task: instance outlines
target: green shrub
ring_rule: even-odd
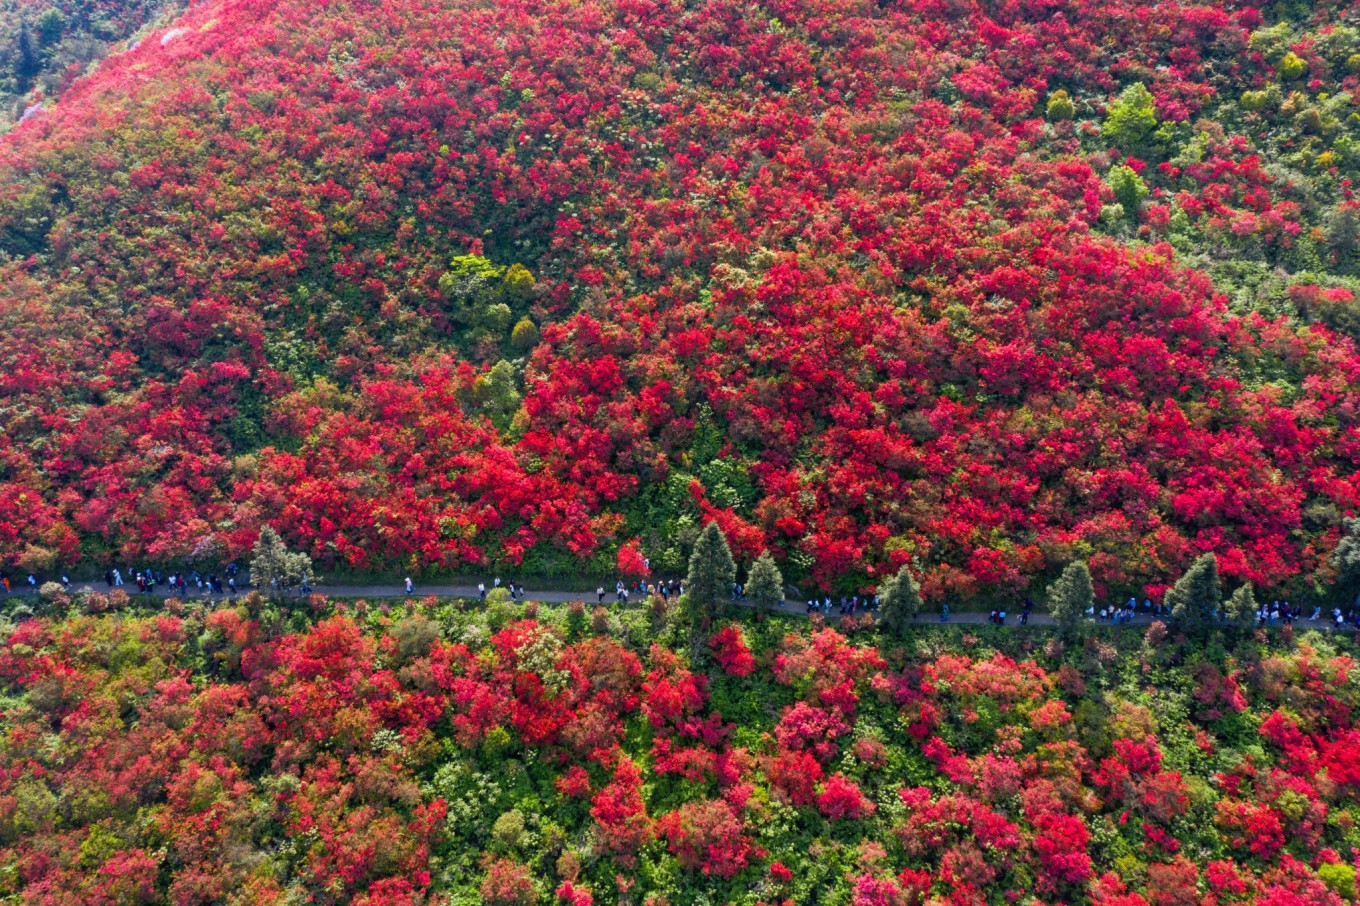
[[[1048,119],[1055,122],[1069,120],[1073,118],[1076,112],[1074,104],[1066,90],[1059,89],[1050,95],[1047,105],[1047,113]]]
[[[502,337],[510,327],[513,317],[513,313],[509,305],[501,301],[487,306],[482,315],[480,326],[488,332],[498,337]]]
[[[508,268],[504,276],[503,287],[505,295],[510,301],[518,303],[526,302],[533,297],[536,281],[530,271],[521,264],[515,263]]]
[[[503,851],[512,850],[518,846],[525,831],[525,821],[523,813],[517,809],[512,809],[501,814],[494,823],[492,829],[492,838],[496,845]]]
[[[1302,77],[1307,71],[1307,62],[1290,51],[1281,60],[1277,68],[1277,72],[1282,81],[1294,81]]]
[[[1354,901],[1356,894],[1356,873],[1353,866],[1342,863],[1327,863],[1318,867],[1317,874],[1330,890],[1338,896],[1347,901]]]
[[[523,317],[514,326],[511,333],[511,344],[517,351],[526,352],[538,344],[540,337],[539,329],[529,317]]]

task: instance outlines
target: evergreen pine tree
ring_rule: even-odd
[[[1060,577],[1048,588],[1048,610],[1063,634],[1070,637],[1077,633],[1086,613],[1094,604],[1094,593],[1092,580],[1087,562],[1078,560],[1068,565]]]
[[[260,591],[277,595],[311,577],[312,564],[309,555],[289,551],[276,531],[267,525],[262,530],[253,550],[250,565],[251,582]]]
[[[921,610],[922,602],[918,584],[905,564],[895,576],[884,582],[879,591],[880,622],[885,631],[899,635]]]
[[[729,595],[736,576],[736,567],[726,537],[715,522],[710,522],[704,529],[696,543],[689,562],[689,569],[686,584],[686,596],[691,606],[698,611],[712,611],[718,603]]]
[[[1224,606],[1224,612],[1225,620],[1231,625],[1240,629],[1247,629],[1254,625],[1259,606],[1254,594],[1254,589],[1251,583],[1246,583],[1238,588],[1231,596]]]
[[[31,87],[33,80],[40,70],[40,63],[27,23],[22,23],[20,27],[17,38],[17,51],[15,61],[15,75],[20,93],[25,92]]]
[[[768,612],[778,606],[784,599],[782,575],[769,552],[765,550],[750,568],[746,585],[746,594],[757,611]]]
[[[1173,617],[1188,633],[1197,634],[1207,632],[1212,625],[1221,599],[1221,588],[1217,570],[1217,559],[1213,553],[1206,553],[1197,559],[1166,595],[1165,602],[1169,607]]]
[[[1345,531],[1330,558],[1330,564],[1336,572],[1336,581],[1338,586],[1347,597],[1360,591],[1360,518],[1348,518],[1342,521]]]

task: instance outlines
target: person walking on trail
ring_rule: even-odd
[[[27,578],[27,582],[29,586],[32,591],[36,591],[37,587],[36,576],[30,573]]]
[[[486,599],[486,587],[484,582],[479,582],[478,586],[479,600],[484,603]]]
[[[114,587],[120,587],[124,585],[124,582],[121,571],[118,567],[113,570],[114,582]]]
[[[3,584],[4,590],[7,595],[11,592],[10,583],[9,579],[7,575],[0,575],[0,584]]]
[[[602,605],[605,595],[605,591],[602,585],[597,588],[597,604]]]
[[[405,591],[407,594],[411,594],[413,590],[413,584],[411,579],[409,576],[405,578]]]

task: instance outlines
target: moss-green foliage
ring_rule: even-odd
[[[1281,79],[1285,81],[1293,81],[1302,77],[1307,72],[1307,65],[1305,61],[1293,53],[1288,51],[1279,62],[1278,71]]]
[[[438,286],[449,318],[467,332],[465,340],[472,341],[490,339],[498,344],[513,339],[509,332],[518,319],[523,319],[535,292],[535,279],[523,265],[516,263],[507,267],[498,265],[480,255],[458,255],[451,259],[448,269],[439,277]]]
[[[526,352],[534,347],[538,343],[540,336],[539,329],[530,318],[524,317],[517,322],[511,332],[511,343],[515,350],[521,352]]]

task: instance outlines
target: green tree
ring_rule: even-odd
[[[462,325],[471,325],[484,318],[487,307],[502,301],[502,280],[505,270],[482,256],[462,255],[453,258],[448,269],[438,280],[438,286],[448,305],[450,317]]]
[[[1360,215],[1352,204],[1344,204],[1329,212],[1325,219],[1325,239],[1327,246],[1340,255],[1349,255],[1355,252],[1360,243]]]
[[[700,534],[690,558],[685,592],[690,606],[699,611],[710,612],[716,608],[718,601],[726,598],[735,580],[736,568],[727,539],[715,522],[710,522]]]
[[[1336,572],[1337,585],[1347,596],[1360,590],[1360,518],[1347,518],[1342,521],[1345,531],[1329,560],[1331,566]]]
[[[250,563],[251,582],[257,589],[277,595],[313,576],[311,558],[303,553],[289,551],[276,531],[271,526],[264,526],[252,551]]]
[[[1149,194],[1149,189],[1137,172],[1128,166],[1118,165],[1110,169],[1108,181],[1118,201],[1123,207],[1128,215],[1136,217],[1142,202]]]
[[[782,575],[768,550],[761,554],[751,567],[748,576],[745,592],[757,611],[768,612],[778,606],[784,599],[784,585]]]
[[[39,44],[44,47],[49,47],[57,43],[61,38],[65,28],[66,20],[62,12],[55,7],[49,7],[37,18],[36,25]]]
[[[504,429],[520,404],[521,396],[517,388],[514,366],[504,360],[500,360],[487,373],[478,377],[473,385],[473,393],[476,401],[498,427]]]
[[[20,25],[16,41],[16,50],[14,62],[14,71],[17,84],[20,93],[26,92],[32,85],[32,81],[40,70],[40,61],[32,40],[27,24]]]
[[[502,302],[496,302],[489,305],[482,311],[478,326],[499,339],[504,337],[513,320],[513,313],[509,305]]]
[[[879,591],[880,623],[885,631],[895,634],[902,634],[909,622],[915,619],[923,606],[919,586],[907,566],[903,565],[896,574],[881,585]]]
[[[1239,629],[1248,629],[1254,625],[1259,606],[1254,594],[1254,589],[1251,583],[1246,583],[1238,588],[1230,597],[1224,606],[1224,617],[1228,624]]]
[[[1128,87],[1109,105],[1101,133],[1110,144],[1125,150],[1138,147],[1151,135],[1158,125],[1153,96],[1142,83],[1138,82]]]
[[[1060,577],[1049,587],[1047,596],[1048,610],[1063,634],[1070,637],[1076,635],[1087,611],[1094,606],[1094,590],[1091,576],[1087,562],[1078,560],[1068,565]]]
[[[1221,600],[1221,587],[1217,569],[1217,559],[1213,553],[1206,553],[1197,559],[1166,595],[1165,601],[1174,619],[1189,633],[1198,634],[1206,632],[1212,625]]]

